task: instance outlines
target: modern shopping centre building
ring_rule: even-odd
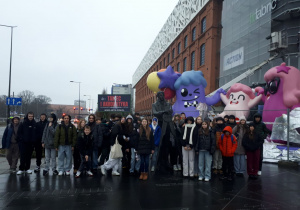
[[[264,83],[263,77],[266,71],[272,67],[284,62],[300,69],[300,48],[299,44],[300,36],[300,0],[231,0],[180,0],[167,20],[135,72],[133,76],[133,86],[135,90],[135,111],[143,115],[151,114],[151,107],[155,100],[155,95],[146,85],[147,75],[171,65],[175,71],[182,73],[185,71],[196,70],[202,71],[207,82],[207,86],[205,90],[206,95],[223,86],[250,69],[256,70],[251,76],[242,77],[241,83],[251,86]],[[260,65],[267,60],[266,64]]]

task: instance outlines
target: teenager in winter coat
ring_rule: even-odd
[[[102,144],[100,148],[100,153],[98,154],[101,154],[100,161],[99,163],[100,167],[104,164],[105,160],[108,160],[110,151],[110,138],[111,132],[109,124],[110,123],[105,120],[105,119],[101,122],[100,126],[102,130],[103,138]]]
[[[198,130],[197,141],[195,148],[196,153],[200,154],[199,155],[199,166],[198,164],[199,172],[199,178],[198,180],[202,181],[203,179],[208,182],[211,178],[211,173],[212,155],[215,151],[216,145],[215,137],[213,133],[209,128],[209,121],[203,121],[202,124],[201,128]]]
[[[84,132],[79,134],[78,138],[77,143],[81,158],[81,163],[79,168],[77,172],[75,177],[78,178],[79,178],[84,168],[86,168],[87,173],[89,176],[93,176],[93,174],[91,171],[91,159],[93,151],[93,142],[94,140],[93,135],[91,132],[91,127],[86,125],[84,128]]]
[[[223,174],[222,167],[223,160],[222,159],[222,154],[219,148],[219,141],[220,137],[223,133],[223,131],[225,127],[225,122],[223,118],[221,117],[217,117],[215,126],[213,130],[214,136],[215,134],[216,144],[216,149],[213,155],[213,173],[216,174]]]
[[[170,160],[172,166],[173,164],[173,170],[176,171],[181,171],[182,157],[182,147],[180,141],[181,134],[180,121],[180,116],[179,114],[175,114],[173,118],[173,123],[176,136],[172,136],[174,135],[171,133],[170,134],[171,147],[170,148]]]
[[[219,147],[222,154],[223,164],[222,166],[223,170],[224,173],[222,177],[219,177],[222,179],[226,179],[226,177],[228,181],[232,181],[233,161],[233,159],[234,153],[237,147],[237,142],[236,138],[232,133],[232,129],[230,126],[226,126],[223,131],[223,133],[220,137],[219,142]]]
[[[42,138],[44,130],[48,122],[47,117],[48,116],[44,113],[43,112],[40,116],[40,121],[36,123],[37,127],[37,139],[34,145],[34,149],[36,154],[36,168],[34,170],[35,174],[36,173],[40,171],[40,167],[41,163],[43,149],[42,146]]]
[[[74,165],[73,169],[73,173],[75,176],[80,166],[81,162],[81,158],[78,146],[78,145],[77,141],[74,147],[73,156],[73,161]],[[84,128],[86,124],[86,121],[83,119],[81,119],[78,124],[77,129],[77,138],[82,135],[84,134]]]
[[[261,148],[264,141],[263,137],[257,132],[253,123],[251,123],[250,125],[249,123],[249,128],[246,134],[244,135],[242,143],[246,151],[247,159],[247,172],[249,176],[249,178],[253,178],[256,179],[258,174],[260,157],[260,148]]]
[[[151,163],[151,171],[154,171],[155,169],[155,168],[157,161],[157,157],[159,148],[159,144],[161,136],[161,128],[158,124],[158,120],[155,116],[152,120],[152,125],[151,123],[150,127],[154,135],[154,142],[155,146],[154,153],[152,156]]]
[[[227,120],[226,126],[230,126],[232,129],[237,125],[236,120],[234,115],[229,115],[228,122]]]
[[[191,176],[189,177],[194,177],[194,157],[195,159],[194,145],[196,144],[196,140],[197,139],[193,138],[193,132],[195,128],[194,118],[190,116],[186,118],[185,123],[182,129],[182,133],[181,142],[182,146],[183,162],[183,176],[186,177]]]
[[[57,120],[56,115],[52,113],[50,116],[49,116],[47,125],[45,126],[42,138],[42,146],[45,150],[45,167],[43,171],[43,176],[48,175],[50,166],[54,175],[58,175],[58,171],[56,169],[56,152],[54,144],[55,131],[56,131],[57,124]],[[51,165],[50,164],[50,159],[51,161]]]
[[[137,142],[137,152],[140,156],[141,160],[141,163],[140,168],[141,174],[139,178],[141,180],[147,180],[148,178],[148,174],[149,162],[150,154],[154,154],[154,148],[155,150],[153,133],[152,131],[148,124],[148,122],[145,118],[142,120],[142,124],[139,129],[139,138]]]
[[[194,132],[196,136],[195,138],[198,139],[199,130],[202,128],[202,123],[203,121],[201,116],[199,116],[195,119],[196,129],[195,127]],[[194,168],[194,176],[197,177],[199,176],[199,153],[197,153],[195,152]],[[208,127],[209,129],[209,126]]]
[[[36,122],[34,119],[34,113],[32,112],[28,112],[24,119],[23,123],[20,124],[18,131],[18,135],[20,154],[20,163],[19,170],[16,174],[20,175],[26,171],[27,174],[31,174],[33,170],[30,170],[32,151],[33,153],[33,147],[37,140],[37,127]]]
[[[266,139],[267,135],[270,134],[271,134],[271,132],[262,121],[262,116],[258,113],[257,112],[254,116],[253,121],[256,132],[257,133],[262,136],[263,139]],[[260,157],[259,168],[258,175],[261,175],[262,166],[263,154],[263,143],[260,148]]]
[[[7,126],[4,132],[2,139],[2,148],[5,149],[6,149],[6,157],[8,162],[10,166],[10,172],[15,174],[17,166],[20,152],[19,154],[18,135],[17,136],[20,123],[20,119],[19,117],[15,117],[12,119],[12,123]]]
[[[242,144],[243,137],[244,135],[247,131],[248,127],[246,123],[246,118],[243,116],[241,116],[240,119],[240,123],[233,128],[233,133],[237,138],[237,149],[235,150],[234,157],[234,169],[237,176],[243,176],[243,174],[246,170],[246,169],[245,150]]]

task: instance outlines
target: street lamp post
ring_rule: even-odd
[[[9,83],[8,94],[8,98],[10,97],[11,83],[11,75],[12,59],[12,51],[13,35],[13,28],[17,27],[18,26],[14,26],[2,25],[0,23],[0,26],[5,27],[9,27],[11,30],[11,42],[10,57],[10,62],[9,77]],[[8,104],[7,111],[7,125],[9,124],[10,114],[10,107]]]
[[[90,113],[90,107],[91,99],[91,95],[83,95],[85,96],[89,96],[89,115]]]
[[[71,81],[70,82],[74,83],[78,83],[79,85],[79,117],[80,115],[80,110],[81,112],[80,107],[80,83],[82,82]]]

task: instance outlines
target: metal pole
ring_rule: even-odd
[[[80,116],[80,110],[81,112],[80,107],[81,109],[80,104],[80,81],[79,84],[79,118]]]
[[[13,35],[13,27],[11,27],[11,42],[10,57],[10,62],[9,77],[9,84],[8,93],[8,97],[10,97],[11,83],[11,75],[12,59],[12,51]],[[7,113],[7,125],[9,124],[10,114],[10,107],[8,104]]]
[[[289,132],[290,128],[289,130],[290,125],[289,127],[290,123],[290,110],[288,107],[287,112],[287,161],[289,161],[289,143],[290,141],[289,136]]]

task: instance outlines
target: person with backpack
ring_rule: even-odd
[[[196,153],[198,153],[199,157],[198,165],[199,169],[199,176],[198,180],[201,181],[204,179],[207,183],[211,178],[211,173],[212,155],[215,151],[216,145],[215,137],[212,131],[209,127],[209,121],[203,121],[201,127],[196,133],[198,133],[199,134],[195,137],[197,138],[197,142],[195,148]]]
[[[56,132],[57,123],[57,119],[55,114],[53,113],[52,112],[49,118],[48,117],[48,122],[46,126],[45,127],[42,138],[42,146],[45,150],[45,167],[43,171],[43,175],[45,176],[49,174],[49,171],[50,165],[52,169],[52,171],[54,175],[58,175],[58,171],[56,169],[56,152],[54,144],[55,130]],[[50,159],[51,161],[51,165],[50,164]]]
[[[59,174],[57,175],[61,176],[65,173],[68,177],[70,175],[70,171],[72,167],[72,152],[74,149],[75,144],[76,146],[77,137],[77,133],[76,128],[71,122],[71,116],[66,114],[63,118],[63,123],[56,128],[54,145],[58,153],[58,168]]]
[[[237,147],[237,142],[236,138],[232,133],[232,129],[230,126],[226,126],[223,131],[223,133],[220,137],[219,142],[219,147],[222,154],[223,164],[222,163],[223,172],[223,176],[222,176],[219,178],[223,180],[226,179],[229,181],[232,181],[233,164],[234,166],[233,159],[234,153]]]
[[[263,137],[260,134],[255,128],[255,127],[254,123],[249,123],[249,128],[243,138],[242,143],[246,151],[247,159],[247,172],[249,176],[249,178],[256,179],[257,179],[259,167],[260,157],[260,148],[261,148],[264,141]]]

